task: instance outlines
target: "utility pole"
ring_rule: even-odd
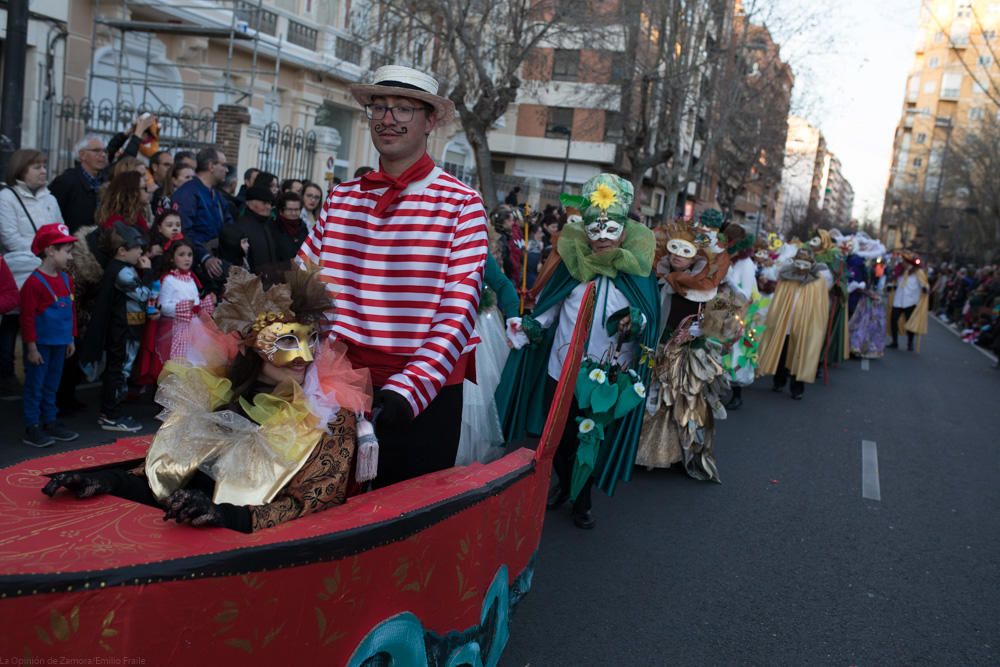
[[[566,149],[563,166],[562,180],[560,186],[560,193],[565,192],[572,139],[572,130],[568,126],[558,125],[550,128],[551,132],[565,135],[567,140]]]
[[[6,39],[3,52],[2,107],[0,114],[0,175],[5,172],[7,162],[11,153],[20,147],[22,130],[28,21],[29,15],[28,0],[10,0],[6,3],[7,11]]]

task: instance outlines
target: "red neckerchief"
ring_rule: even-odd
[[[202,285],[196,275],[191,270],[184,271],[174,268],[168,273],[171,275],[181,280],[188,281],[193,280],[200,291],[202,289]]]
[[[430,156],[425,153],[421,158],[397,177],[393,177],[383,172],[380,161],[380,170],[367,173],[361,177],[361,190],[366,191],[386,187],[385,191],[379,198],[373,210],[374,214],[379,217],[384,217],[386,211],[393,203],[401,192],[412,183],[423,179],[436,167]]]
[[[278,215],[277,220],[281,229],[290,237],[294,238],[300,230],[303,223],[299,217],[290,219],[283,217],[285,216]]]

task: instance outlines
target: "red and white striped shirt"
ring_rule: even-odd
[[[334,305],[328,313],[327,329],[350,344],[407,359],[402,371],[391,376],[383,386],[406,397],[415,415],[420,414],[438,394],[462,353],[471,351],[477,341],[474,332],[488,246],[485,210],[479,193],[435,166],[427,177],[411,184],[399,194],[382,219],[371,212],[385,188],[363,191],[360,179],[342,183],[331,192],[314,227],[299,253],[299,259],[320,265],[324,277],[330,280]]]

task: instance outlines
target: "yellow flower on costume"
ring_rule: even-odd
[[[600,183],[590,196],[590,200],[591,204],[605,211],[612,205],[617,202],[617,195],[613,189],[606,185]]]

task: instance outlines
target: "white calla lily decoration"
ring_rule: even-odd
[[[582,435],[590,432],[595,428],[596,424],[594,420],[590,419],[585,419],[580,422],[579,431]]]
[[[607,374],[601,368],[596,368],[588,374],[589,379],[599,384],[604,384],[607,379]]]
[[[637,382],[633,384],[633,388],[636,394],[641,398],[645,398],[646,394],[646,389],[645,385],[641,382]]]

